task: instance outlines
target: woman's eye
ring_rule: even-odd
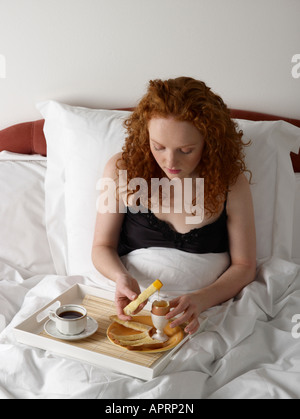
[[[161,147],[158,147],[154,146],[154,150],[157,151],[161,151],[165,149]]]
[[[192,149],[188,149],[190,150],[182,150],[180,151],[184,154],[190,154],[192,151]]]

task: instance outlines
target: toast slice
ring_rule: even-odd
[[[128,336],[123,336],[123,338],[119,337],[120,338],[116,338],[114,334],[112,333],[110,334],[112,339],[117,341],[121,346],[126,346],[135,347],[145,345],[161,343],[159,341],[155,340],[148,335],[140,339],[132,340],[128,339]]]
[[[111,320],[120,324],[126,327],[137,331],[150,333],[149,332],[153,327],[149,325],[144,324],[139,322],[131,321],[126,321],[119,319],[120,318],[116,315],[112,315],[114,316],[110,316],[110,318]]]

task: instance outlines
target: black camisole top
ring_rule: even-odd
[[[153,212],[149,211],[146,213],[141,212],[133,213],[129,209],[125,215],[122,227],[118,247],[118,252],[119,256],[125,255],[136,249],[154,247],[174,248],[191,253],[218,253],[227,252],[229,249],[227,224],[226,201],[224,208],[219,218],[215,221],[202,227],[193,229],[186,233],[181,233],[177,232],[166,222],[157,218]]]

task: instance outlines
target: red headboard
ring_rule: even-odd
[[[38,121],[27,122],[14,125],[0,131],[0,151],[6,150],[9,151],[22,154],[40,154],[46,157],[46,142],[43,131],[44,120],[36,120]]]
[[[5,150],[17,153],[26,154],[40,154],[46,157],[47,151],[46,146],[46,142],[43,131],[44,120],[38,120],[36,121],[22,123],[12,126],[0,131],[0,151]],[[231,114],[232,118],[244,119],[257,121],[278,120],[284,120],[300,128],[300,120],[280,117],[278,116],[255,112],[249,111],[232,109]],[[291,153],[292,164],[295,172],[300,172],[300,149],[298,154]],[[125,110],[132,110],[132,108],[128,108]]]

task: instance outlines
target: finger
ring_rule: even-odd
[[[128,316],[123,313],[119,313],[121,314],[118,314],[119,319],[125,321],[131,321],[132,319],[132,317]]]
[[[172,322],[170,325],[171,329],[172,328],[176,327],[184,323],[189,321],[191,317],[192,314],[191,311],[187,310],[184,314],[173,321]]]
[[[133,292],[130,288],[124,287],[122,287],[121,291],[123,292],[121,293],[131,301],[135,300],[137,297],[138,296],[137,293]]]
[[[198,328],[199,328],[200,324],[198,320],[199,319],[194,319],[190,321],[188,325],[185,329],[185,332],[190,334],[190,335],[197,332]]]
[[[148,301],[141,303],[138,307],[132,314],[134,315],[138,313],[146,306],[147,302]]]
[[[178,298],[175,298],[170,301],[169,300],[169,304],[170,308],[173,308],[177,306],[179,302],[181,297],[176,297]]]
[[[181,302],[166,315],[166,318],[169,319],[187,311],[189,306],[189,304],[187,303],[183,303]]]
[[[124,312],[124,308],[128,303],[128,299],[123,298],[125,297],[119,297],[121,298],[116,298],[115,303],[117,314],[120,319],[126,321],[131,320],[131,316],[125,314]]]
[[[117,314],[120,319],[125,321],[129,321],[132,320],[132,317],[124,314],[123,309],[121,306],[117,306],[116,308],[117,310]]]

